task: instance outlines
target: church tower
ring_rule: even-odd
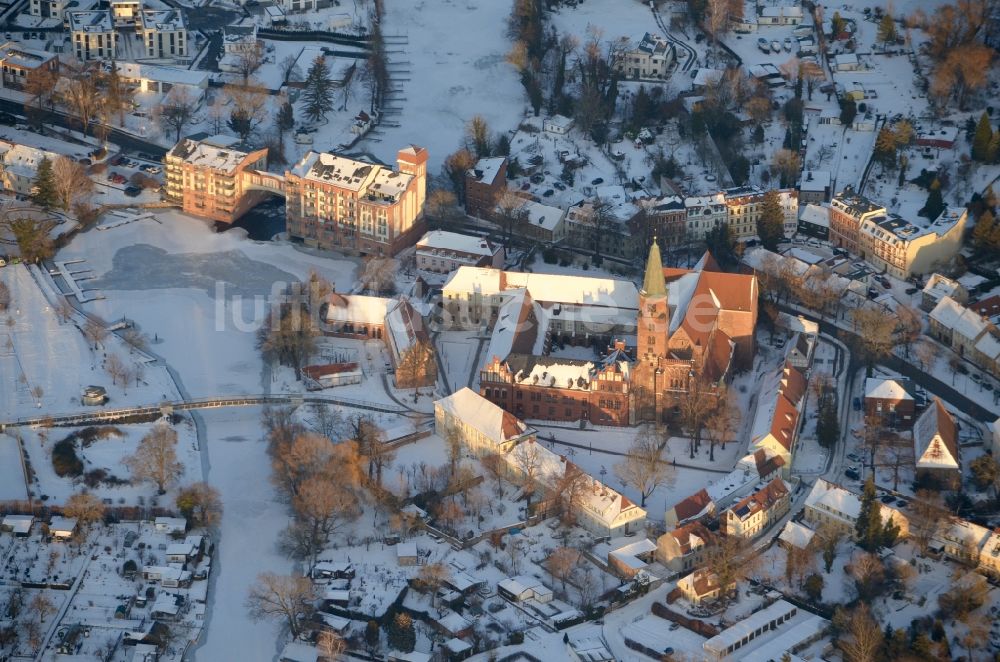
[[[657,364],[657,359],[667,357],[667,350],[669,327],[669,317],[668,298],[660,250],[654,238],[648,257],[642,287],[639,292],[639,313],[637,322],[637,342],[636,357],[639,362]]]

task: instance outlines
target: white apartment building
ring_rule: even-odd
[[[627,77],[632,79],[665,78],[670,67],[676,59],[675,46],[659,35],[653,34],[647,32],[635,47],[622,53],[615,64],[615,68]]]
[[[112,17],[111,10],[67,11],[69,26],[74,54],[78,60],[83,61],[110,59],[115,55],[117,43],[117,35]]]
[[[61,21],[64,17],[64,13],[69,0],[31,0],[28,7],[28,13],[33,16],[44,18],[55,18]]]
[[[153,59],[167,59],[186,58],[188,54],[188,44],[186,24],[183,12],[179,10],[153,10],[145,9],[139,15],[139,22],[137,26],[137,34],[143,41],[146,57]]]
[[[435,402],[435,433],[443,439],[448,440],[449,435],[457,433],[461,436],[462,442],[473,454],[482,457],[493,454],[507,453],[519,442],[535,438],[535,430],[513,415],[468,388],[465,387],[455,393]]]
[[[720,192],[715,194],[700,196],[690,196],[684,199],[687,216],[686,232],[688,241],[703,241],[708,232],[715,228],[728,223],[728,210],[724,194]]]
[[[948,263],[960,250],[967,219],[966,208],[953,207],[945,209],[935,220],[928,222],[923,219],[911,222],[893,214],[876,215],[863,218],[858,233],[859,255],[875,267],[901,279],[906,279],[913,275],[933,272],[937,266]]]
[[[287,13],[295,13],[316,11],[317,7],[317,0],[280,0],[280,7]]]

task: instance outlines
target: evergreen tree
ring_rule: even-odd
[[[836,444],[840,437],[839,422],[836,403],[834,398],[828,396],[824,396],[820,406],[819,417],[817,423],[817,440],[820,445],[825,448],[831,448]]]
[[[990,163],[996,163],[1000,162],[1000,130],[993,133],[987,152],[987,161]]]
[[[243,109],[237,108],[231,114],[230,118],[227,123],[228,128],[238,135],[243,142],[246,142],[253,129],[253,122],[249,112]]]
[[[47,211],[58,204],[58,195],[51,161],[47,157],[43,157],[39,163],[37,168],[32,190],[32,201]]]
[[[303,97],[305,104],[305,115],[312,123],[324,118],[333,101],[333,85],[330,75],[330,70],[323,56],[317,56],[310,66],[304,84]]]
[[[840,120],[842,125],[849,126],[852,124],[857,114],[857,104],[853,99],[845,98],[840,99],[840,109],[841,107]]]
[[[279,134],[283,136],[287,132],[294,128],[294,113],[293,108],[290,102],[286,101],[280,107],[276,116],[276,126],[279,130]]]
[[[408,653],[413,651],[416,643],[416,636],[411,616],[404,612],[398,612],[389,624],[388,631],[388,641],[390,648],[399,651]]]
[[[973,140],[977,126],[976,120],[970,115],[966,120],[964,127],[965,136],[966,140],[970,142]]]
[[[775,190],[769,190],[764,194],[761,206],[761,212],[757,224],[757,233],[762,245],[769,250],[776,250],[779,242],[784,239],[784,214],[780,202],[779,193]]]
[[[996,241],[999,229],[994,216],[988,209],[982,213],[977,221],[972,234],[974,249],[979,252],[986,253],[997,249]]]
[[[843,33],[846,28],[846,22],[839,13],[839,11],[835,11],[831,19],[831,28],[832,36],[835,40],[839,35]]]
[[[858,517],[855,523],[855,532],[859,546],[868,551],[874,551],[877,547],[877,542],[880,538],[881,526],[881,514],[873,478],[869,477],[864,484]]]
[[[941,190],[941,185],[939,180],[935,178],[930,185],[928,197],[924,207],[918,213],[919,215],[932,220],[935,219],[944,211],[945,207]]]
[[[974,160],[982,162],[988,160],[990,144],[993,137],[993,132],[985,110],[980,117],[972,141],[971,155]]]

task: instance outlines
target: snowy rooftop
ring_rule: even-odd
[[[119,62],[119,74],[128,79],[145,80],[202,87],[206,86],[210,75],[206,72],[150,64],[131,62]]]
[[[530,225],[540,227],[547,230],[552,231],[563,217],[565,212],[558,207],[551,206],[532,201],[526,201],[522,208],[527,215],[527,221]]]
[[[895,214],[880,215],[864,220],[861,225],[860,231],[895,245],[901,245],[932,233],[942,237],[957,224],[965,221],[965,210],[961,208],[947,208],[938,217],[931,222],[921,219],[916,219],[911,222]]]
[[[800,208],[799,219],[805,222],[822,227],[829,227],[829,207],[812,204],[807,204]]]
[[[181,141],[168,152],[168,156],[177,158],[189,164],[213,169],[226,173],[233,173],[249,156],[248,152],[232,148],[239,141],[236,137],[221,135],[198,140],[189,138]]]
[[[51,161],[58,158],[58,154],[25,145],[12,143],[0,139],[0,161],[3,165],[4,169],[26,177],[33,177],[41,160],[46,157]]]
[[[865,398],[893,400],[912,400],[913,398],[899,382],[893,379],[871,378],[866,378],[865,387]]]
[[[628,543],[616,548],[609,552],[609,556],[612,556],[622,563],[633,569],[640,569],[646,567],[646,562],[639,559],[638,556],[650,553],[656,551],[657,547],[655,543],[647,538]],[[620,541],[611,541],[613,544]]]
[[[534,433],[534,430],[513,415],[487,400],[466,386],[460,390],[435,402],[435,406],[446,412],[482,433],[488,438],[499,443]]]
[[[492,247],[487,239],[440,230],[433,230],[425,234],[416,244],[417,250],[431,250],[452,251],[490,257],[499,249]]]
[[[483,158],[479,160],[468,174],[472,177],[479,181],[492,184],[495,180],[506,159],[503,157],[492,157],[488,158]]]
[[[139,15],[141,29],[148,31],[178,31],[186,29],[186,24],[183,12],[175,9],[164,10],[144,9]]]
[[[917,469],[944,469],[959,470],[957,431],[954,421],[937,398],[914,423],[913,434],[914,451]]]
[[[802,549],[807,547],[815,534],[813,530],[797,522],[789,521],[782,530],[779,536],[779,540],[795,547]]]
[[[923,289],[923,293],[931,295],[934,298],[939,300],[946,296],[952,296],[960,286],[958,282],[938,273],[935,273],[931,275]]]
[[[823,192],[831,186],[831,173],[827,171],[804,170],[803,172],[799,187],[800,191],[817,192]]]
[[[478,294],[486,296],[498,294],[509,289],[526,288],[534,300],[541,302],[568,303],[596,306],[606,306],[636,310],[638,306],[638,292],[634,283],[630,281],[590,277],[531,273],[505,272],[497,269],[462,266],[452,273],[443,287],[444,292]]]
[[[412,179],[411,175],[393,171],[379,164],[367,163],[335,154],[310,151],[291,170],[292,174],[310,181],[329,184],[345,189],[358,192],[370,188],[384,196],[392,198],[398,197],[407,187]]]
[[[394,300],[389,298],[363,295],[334,293],[328,296],[328,301],[326,317],[327,322],[363,324],[383,326],[387,312]]]
[[[783,600],[779,600],[771,605],[752,614],[745,619],[724,630],[704,643],[705,651],[726,651],[729,646],[739,642],[749,635],[753,634],[758,628],[768,627],[772,621],[786,615],[796,609],[793,605]]]
[[[0,60],[2,60],[4,65],[15,66],[27,69],[33,69],[45,63],[50,61],[57,56],[51,53],[26,48],[15,42],[6,42],[0,46]]]
[[[319,653],[316,647],[299,641],[291,641],[286,644],[282,650],[279,659],[285,662],[316,662],[319,658]]]
[[[90,10],[88,11],[77,11],[67,12],[70,30],[74,32],[97,33],[111,32],[113,29],[113,21],[111,12],[108,10]]]

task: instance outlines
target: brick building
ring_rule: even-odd
[[[886,215],[886,210],[881,206],[877,205],[863,196],[856,193],[849,187],[831,200],[829,219],[829,240],[835,246],[846,249],[853,254],[858,254],[859,246],[859,233],[862,221],[870,218]]]
[[[287,226],[290,236],[303,240],[306,245],[327,250],[336,250],[361,255],[394,255],[403,249],[413,245],[424,232],[423,208],[425,200],[427,152],[423,147],[409,146],[397,152],[397,169],[329,153],[310,152],[285,175]]]
[[[875,417],[888,427],[904,427],[908,428],[913,425],[914,419],[915,403],[914,399],[901,382],[894,379],[872,378],[866,378],[864,405],[866,416]]]
[[[503,157],[481,158],[473,168],[466,173],[465,186],[465,208],[468,215],[487,220],[493,218],[494,208],[500,196],[506,188],[507,159]]]

